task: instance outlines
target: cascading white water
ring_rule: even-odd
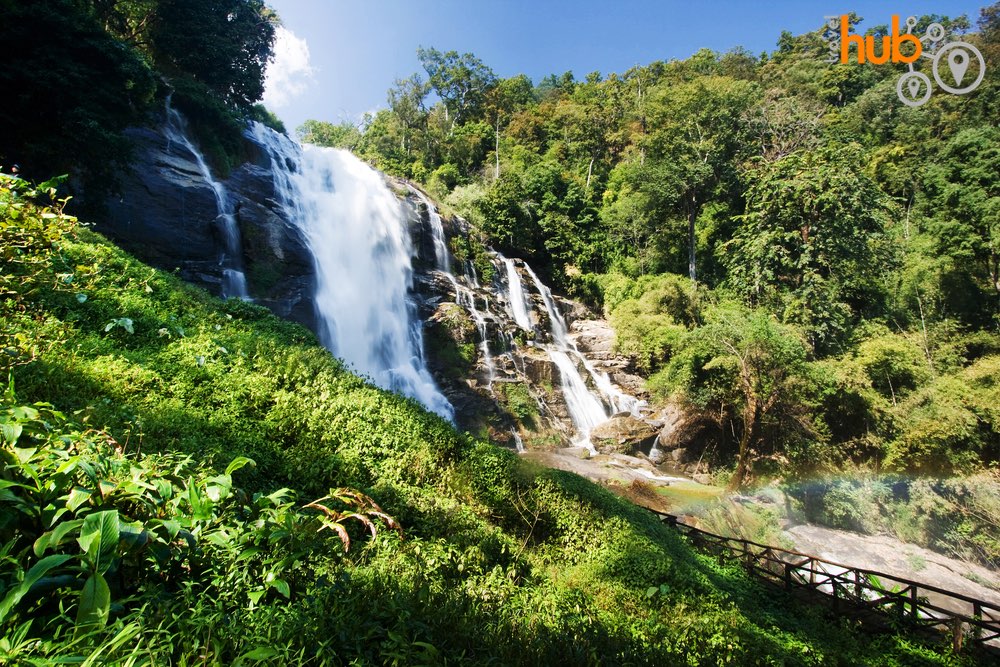
[[[291,219],[302,229],[314,258],[317,275],[316,304],[322,343],[360,374],[369,376],[379,386],[413,397],[429,409],[452,421],[455,410],[436,386],[424,363],[421,327],[409,294],[412,288],[411,246],[403,208],[377,172],[347,151],[299,145],[261,125],[253,123],[252,134],[271,154],[276,190]]]
[[[513,317],[518,326],[527,331],[531,331],[533,328],[526,303],[524,291],[520,276],[516,269],[514,261],[503,256],[498,253],[498,258],[504,263],[506,270],[506,274],[509,292],[509,301]]]
[[[516,451],[519,453],[524,453],[526,450],[522,439],[516,428],[511,428],[511,434],[515,444]]]
[[[581,353],[569,336],[565,320],[557,308],[550,289],[541,281],[529,265],[525,263],[524,267],[543,302],[549,319],[552,343],[543,347],[559,370],[561,387],[570,416],[579,435],[579,442],[593,451],[589,436],[590,431],[610,417],[604,402],[608,403],[614,413],[625,411],[638,415],[643,402],[622,392],[614,386],[607,374],[602,373]],[[527,310],[522,283],[514,261],[498,255],[506,267],[511,309],[519,326],[531,331],[532,327],[525,311],[522,318],[517,312]],[[577,359],[590,376],[597,392],[592,391],[579,371],[578,364]]]
[[[460,285],[451,268],[451,263],[442,220],[435,206],[421,191],[411,187],[411,191],[426,207],[431,230],[437,269],[446,275],[455,292],[457,304],[468,311],[476,327],[479,338],[479,347],[487,372],[488,386],[491,390],[495,377],[495,365],[489,346],[489,341],[485,316],[477,309],[475,293],[470,288]],[[466,281],[472,287],[478,287],[478,282],[475,277],[474,268],[470,275],[466,266]]]
[[[530,267],[525,263],[525,267],[542,297],[552,321],[552,335],[557,345],[564,348],[580,361],[592,379],[599,392],[611,406],[613,413],[624,412],[630,413],[634,416],[639,416],[640,409],[646,405],[643,401],[624,393],[613,384],[608,375],[597,370],[593,363],[580,352],[574,341],[570,340],[567,334],[568,329],[564,319],[555,306],[551,291],[548,287],[544,285]]]
[[[187,123],[181,114],[172,107],[172,93],[168,93],[165,104],[166,119],[165,132],[168,142],[176,142],[186,148],[194,157],[202,176],[214,192],[220,225],[225,247],[219,263],[223,268],[222,297],[248,299],[247,285],[242,263],[242,246],[238,226],[224,186],[214,179],[204,157],[189,138],[187,132]]]
[[[431,230],[437,268],[447,274],[453,277],[449,253],[442,220],[436,208],[430,200],[420,191],[415,188],[411,187],[410,190],[426,207]]]

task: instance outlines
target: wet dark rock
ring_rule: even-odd
[[[134,128],[126,131],[135,146],[132,168],[120,176],[120,193],[107,201],[106,213],[94,228],[145,262],[166,270],[176,270],[182,278],[217,294],[221,293],[224,243],[215,193],[203,177],[194,154],[178,142],[171,142],[156,128]],[[242,236],[243,264],[251,297],[280,315],[315,328],[315,315],[312,299],[316,277],[312,258],[301,232],[287,217],[275,196],[272,176],[261,150],[246,134],[247,152],[254,159],[236,168],[223,184]]]

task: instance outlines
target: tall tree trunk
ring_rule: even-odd
[[[588,168],[587,180],[586,184],[586,188],[589,192],[590,189],[592,173],[592,169],[594,161],[594,158],[591,158]]]
[[[695,223],[697,216],[696,196],[693,193],[690,197],[688,215],[689,231],[688,229],[689,270],[689,276],[692,282],[696,282],[696,264],[695,249],[696,245],[695,234]]]
[[[757,416],[757,405],[755,400],[748,397],[748,401],[743,413],[743,429],[740,439],[736,468],[732,477],[727,485],[727,492],[733,492],[741,488],[749,472],[750,460],[750,446],[753,440]]]
[[[500,128],[500,118],[498,114],[495,129],[495,155],[496,159],[495,166],[495,180],[498,180],[500,175],[500,163],[499,142],[500,136],[499,132]]]

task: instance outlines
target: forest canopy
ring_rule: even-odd
[[[782,33],[773,52],[756,55],[738,47],[723,54],[704,49],[686,59],[640,65],[622,73],[553,74],[536,83],[522,75],[503,78],[473,54],[420,48],[422,71],[393,83],[385,107],[357,125],[310,120],[298,130],[302,141],[351,149],[384,171],[419,181],[482,232],[484,242],[531,263],[561,289],[604,310],[616,328],[618,350],[629,355],[657,395],[714,415],[707,437],[716,439],[724,461],[738,462],[736,486],[753,474],[750,458],[766,469],[805,475],[853,464],[939,474],[974,469],[1000,457],[1000,421],[989,406],[996,390],[985,369],[998,363],[1000,315],[1000,132],[996,114],[1000,77],[1000,3],[973,17],[919,16],[916,33],[935,23],[980,50],[988,64],[981,86],[968,95],[951,95],[938,90],[923,107],[908,107],[897,98],[896,81],[907,65],[830,62],[821,27],[805,35]],[[849,16],[855,31],[866,29],[860,16]],[[874,25],[867,34],[886,35],[888,26]]]

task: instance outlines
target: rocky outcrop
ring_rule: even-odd
[[[154,128],[128,129],[135,151],[131,169],[120,176],[119,194],[107,200],[106,213],[94,227],[143,261],[163,269],[178,272],[180,277],[220,295],[223,269],[221,261],[225,246],[215,193],[205,179],[193,153],[180,142],[169,140],[164,132]],[[263,152],[247,134],[247,153],[258,157],[234,169],[223,184],[242,237],[242,265],[245,269],[250,293],[254,300],[282,316],[315,328],[312,300],[315,274],[311,255],[299,230],[284,215],[274,191],[273,179]]]
[[[220,289],[222,278],[218,264],[222,246],[221,231],[216,223],[218,212],[214,192],[204,180],[192,154],[179,144],[169,142],[163,134],[153,129],[129,129],[126,134],[133,143],[135,158],[130,172],[122,175],[119,194],[110,198],[107,204],[107,215],[95,225],[96,230],[110,237],[127,250],[157,267],[178,271],[185,280],[201,284],[216,292]]]
[[[633,455],[639,452],[649,453],[658,434],[657,428],[645,421],[626,414],[613,416],[609,421],[594,428],[590,435],[592,444],[602,454],[626,454]]]
[[[559,343],[590,389],[596,392],[605,374],[628,394],[643,396],[642,380],[633,374],[627,359],[613,353],[613,330],[581,304],[538,290],[530,268],[522,260],[509,260],[523,288],[518,293],[529,311],[530,327],[518,326],[514,312],[515,295],[504,259],[481,245],[467,222],[455,216],[433,216],[426,199],[403,180],[387,179],[405,208],[413,251],[413,306],[422,323],[426,365],[455,411],[458,427],[502,444],[523,439],[527,448],[542,449],[568,445],[579,440],[563,390],[563,375],[548,350],[554,342],[552,318],[565,320],[573,350],[562,337]],[[135,150],[133,168],[121,177],[121,194],[107,203],[107,214],[96,228],[139,257],[219,295],[222,291],[226,240],[215,189],[205,176],[204,167],[186,141],[168,139],[170,129],[131,129]],[[225,261],[244,270],[250,299],[315,330],[315,268],[306,241],[276,189],[270,154],[248,131],[244,154],[249,157],[222,181],[225,209],[231,213],[239,233],[239,256]],[[611,433],[604,447],[629,452],[648,452],[655,433],[632,424]],[[442,234],[450,249],[451,274],[440,270],[436,253]],[[550,318],[546,302],[550,297],[558,313]],[[607,413],[615,401],[605,392]],[[586,365],[574,350],[587,354]]]
[[[660,427],[655,448],[650,454],[650,459],[657,465],[664,464],[675,470],[694,476],[707,473],[715,450],[711,445],[713,438],[708,437],[711,430],[718,427],[701,413],[672,402],[666,406],[655,415],[651,423]]]
[[[571,325],[571,332],[575,333],[578,349],[589,357],[598,369],[608,374],[611,380],[629,394],[647,400],[649,396],[644,379],[635,374],[632,362],[628,357],[618,354],[614,350],[615,332],[608,322],[602,319],[576,319]]]
[[[315,328],[315,311],[313,305],[314,281],[315,274],[313,260],[301,230],[288,219],[274,192],[274,183],[270,169],[254,163],[245,163],[233,171],[226,184],[242,239],[243,258],[249,290],[255,301],[269,308],[277,314]]]

